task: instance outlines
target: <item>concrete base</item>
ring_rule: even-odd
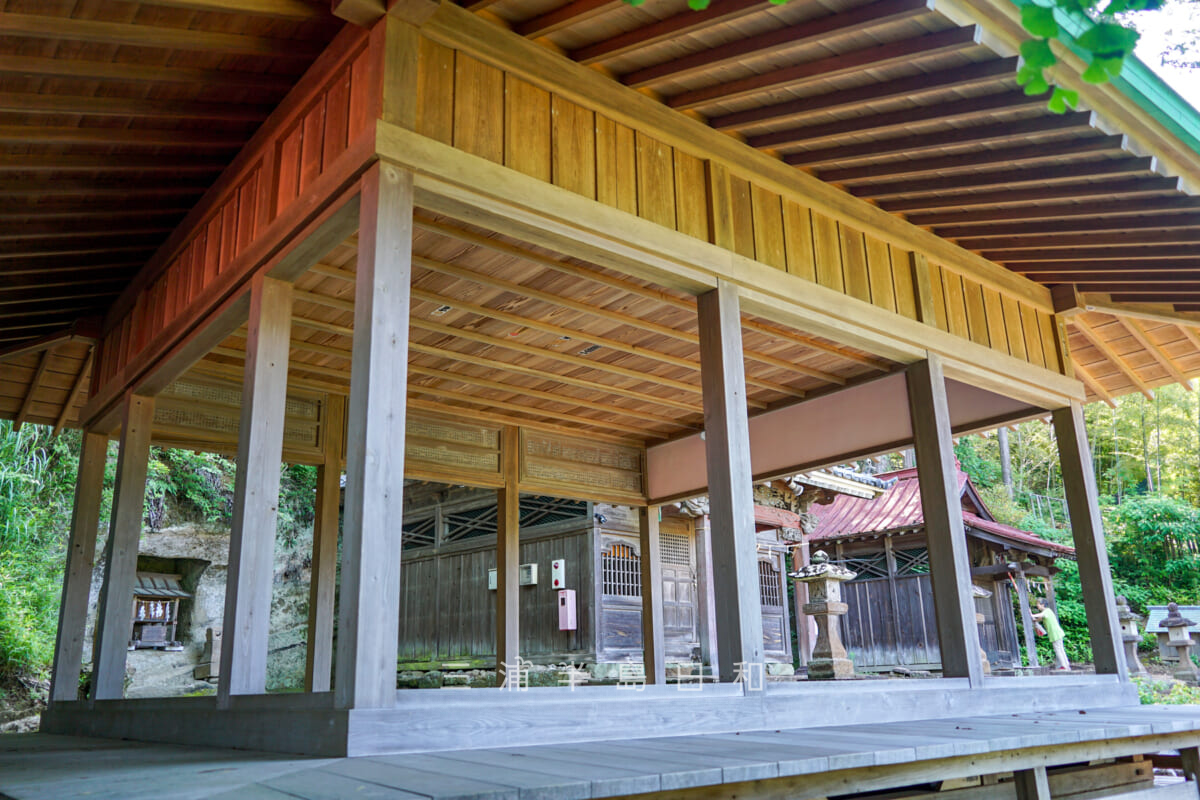
[[[843,658],[833,658],[829,659],[811,659],[808,665],[808,680],[837,680],[852,679],[855,675],[854,665],[850,660]]]

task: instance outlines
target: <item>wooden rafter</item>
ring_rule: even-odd
[[[0,129],[0,143],[28,143],[114,146],[138,148],[233,151],[245,144],[247,136],[202,130],[173,130],[110,128],[87,128],[27,125],[2,125]]]
[[[187,9],[196,11],[274,17],[295,20],[306,20],[324,17],[327,12],[315,4],[301,0],[142,0],[143,5],[148,5]]]
[[[270,114],[271,107],[245,104],[190,101],[166,101],[159,99],[64,95],[29,92],[0,92],[0,111],[16,113],[63,115],[125,116],[151,118],[212,120],[258,124]]]
[[[1181,191],[1183,179],[1167,177],[1144,177],[1117,181],[1097,181],[1085,183],[1053,184],[1034,188],[1006,189],[977,192],[968,189],[960,192],[943,192],[916,197],[879,201],[878,206],[892,212],[906,212],[1013,204],[1029,204],[1043,200],[1077,197],[1102,197],[1123,196],[1131,198]]]
[[[572,0],[564,5],[517,24],[513,28],[517,34],[530,38],[536,38],[604,13],[617,5],[617,0]]]
[[[1188,379],[1168,355],[1160,346],[1151,340],[1138,321],[1121,316],[1115,318],[1171,376],[1188,391],[1192,391],[1192,387]]]
[[[88,351],[60,413],[53,428],[53,435],[57,435],[65,425],[71,411],[83,392],[86,381],[89,377],[95,354],[95,347],[91,347]]]
[[[39,388],[54,349],[48,349],[43,352],[36,369],[30,381],[29,386],[21,406],[13,422],[13,432],[19,431],[28,416],[33,404],[35,395]]]
[[[1042,248],[1121,247],[1142,247],[1152,244],[1200,244],[1200,227],[1134,232],[1098,232],[1055,234],[1033,234],[996,240],[992,238],[966,238],[957,240],[961,246],[975,250],[987,250],[991,252]]]
[[[1075,316],[1070,319],[1068,324],[1072,325],[1120,372],[1148,399],[1153,400],[1153,395],[1151,390],[1137,374],[1135,370],[1126,363],[1099,334],[1079,317]]]
[[[1078,363],[1074,363],[1073,366],[1078,377],[1099,397],[1108,405],[1114,409],[1116,406],[1114,399],[1100,383],[1087,369]]]
[[[209,159],[142,157],[126,157],[118,161],[109,156],[95,156],[23,154],[19,155],[0,153],[0,172],[51,172],[65,173],[74,172],[103,173],[164,173],[168,174],[195,173],[214,175],[222,171],[227,164],[222,160]]]
[[[1037,221],[994,224],[964,224],[940,226],[933,231],[940,236],[961,241],[985,241],[995,239],[1044,236],[1049,237],[1066,237],[1087,234],[1114,235],[1145,230],[1169,237],[1174,230],[1200,229],[1200,215],[1181,213],[1113,217],[1073,218],[1050,221]]]
[[[572,59],[584,64],[596,63],[622,55],[632,51],[675,38],[711,25],[730,22],[745,16],[763,12],[762,4],[753,0],[725,0],[711,4],[701,11],[687,10],[603,40],[580,47],[568,53]]]
[[[1002,251],[983,250],[984,257],[1008,263],[1015,262],[1064,260],[1065,261],[1114,261],[1125,262],[1136,260],[1151,264],[1155,261],[1165,259],[1183,259],[1194,258],[1197,248],[1193,245],[1166,245],[1151,247],[1142,245],[1134,246],[1103,245],[1099,246],[1077,246],[1069,248],[1039,247],[1025,247]]]
[[[1133,205],[1124,200],[1107,200],[1078,203],[1069,202],[1057,204],[1017,206],[1006,208],[960,211],[940,211],[936,213],[907,215],[912,224],[922,226],[935,226],[1005,222],[1021,222],[1072,218],[1093,219],[1104,216],[1127,215],[1134,212],[1150,215],[1200,210],[1200,197],[1184,196],[1165,196],[1141,199]]]
[[[0,55],[0,74],[64,78],[97,81],[111,81],[145,83],[178,83],[194,85],[200,83],[215,86],[227,86],[276,92],[281,94],[287,92],[296,81],[290,76],[241,71],[157,66],[153,69],[146,69],[142,64],[45,57]]]
[[[1195,273],[1200,267],[1194,259],[1183,258],[1171,259],[1134,259],[1133,258],[1109,261],[1099,260],[1082,261],[1052,260],[1013,262],[1009,268],[1016,273],[1032,275],[1039,273],[1077,273],[1069,282],[1075,282],[1091,277],[1101,280],[1108,280],[1117,275],[1124,275],[1131,279],[1147,280],[1146,276],[1153,272],[1160,273]],[[1152,281],[1158,279],[1148,278]]]

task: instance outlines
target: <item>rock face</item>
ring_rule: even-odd
[[[181,585],[194,596],[181,602],[177,639],[183,644],[183,651],[140,649],[127,653],[126,697],[158,697],[213,692],[216,684],[193,678],[194,669],[201,661],[208,628],[220,631],[223,621],[230,533],[227,527],[190,523],[157,530],[143,529],[139,547],[139,570],[183,575]],[[302,687],[305,663],[311,530],[290,547],[277,542],[269,641],[267,690],[279,690]],[[85,637],[84,664],[90,664],[91,648],[104,566],[102,560],[92,573],[88,627]],[[103,553],[103,540],[96,549]]]

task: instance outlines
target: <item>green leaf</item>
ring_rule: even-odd
[[[1082,47],[1101,57],[1106,58],[1124,57],[1131,52],[1139,38],[1139,34],[1134,30],[1115,23],[1102,22],[1096,24],[1077,38],[1077,43]]]
[[[1053,38],[1059,35],[1059,26],[1054,17],[1053,9],[1031,4],[1024,6],[1021,10],[1022,27],[1034,36],[1044,38]]]
[[[695,11],[701,11],[707,9],[711,0],[688,0],[688,4],[689,8]]]
[[[1060,87],[1055,87],[1047,105],[1049,110],[1057,114],[1061,114],[1065,113],[1068,107],[1075,108],[1078,103],[1078,92],[1067,90]]]
[[[1045,69],[1056,64],[1057,60],[1051,49],[1048,41],[1044,39],[1032,39],[1021,43],[1020,52],[1025,64],[1036,69]]]
[[[1098,84],[1106,82],[1120,74],[1124,63],[1124,59],[1095,57],[1081,76],[1085,81]]]

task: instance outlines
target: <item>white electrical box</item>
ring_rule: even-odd
[[[558,592],[559,631],[572,631],[577,629],[576,590],[564,589]]]
[[[519,572],[519,585],[523,586],[534,585],[538,584],[538,565],[534,563],[520,565]]]
[[[565,560],[561,559],[552,560],[551,567],[552,570],[551,575],[552,581],[551,588],[558,590],[566,588],[565,575]]]
[[[497,591],[497,571],[495,567],[488,570],[488,590],[493,591]]]

